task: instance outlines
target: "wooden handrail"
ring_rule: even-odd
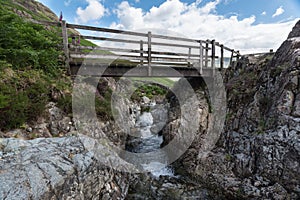
[[[220,43],[213,40],[200,40],[181,37],[152,34],[151,32],[145,33],[115,29],[73,24],[69,24],[64,21],[58,22],[34,21],[35,23],[50,26],[55,26],[62,27],[63,47],[66,58],[66,62],[69,63],[72,59],[85,58],[118,59],[118,58],[136,62],[137,60],[141,66],[146,65],[148,72],[148,76],[152,76],[152,65],[162,64],[181,65],[185,63],[187,67],[196,65],[201,75],[204,68],[212,67],[213,71],[216,67],[215,60],[220,59],[220,68],[224,68],[224,52],[227,51],[231,52],[230,65],[234,60],[238,60],[241,56],[239,52],[227,47]],[[68,38],[70,37],[74,38],[79,37],[83,39],[105,41],[127,44],[136,45],[136,49],[132,47],[128,48],[110,47],[105,46],[97,47],[90,47],[78,46],[75,41],[71,44],[68,44]],[[130,39],[85,35],[68,35],[67,28],[86,30],[112,34],[134,36]],[[117,53],[110,53],[100,52],[100,54],[90,53],[84,53],[80,50],[101,50],[111,52],[119,52]],[[74,50],[76,52],[70,52],[70,50]],[[165,51],[160,49],[166,49]]]

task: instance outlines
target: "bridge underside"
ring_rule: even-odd
[[[118,65],[96,64],[88,64],[74,63],[70,63],[71,76],[72,75],[94,76],[109,77],[166,77],[213,77],[215,71],[211,68],[203,68],[200,75],[200,70],[193,67],[180,67],[176,66],[176,67],[172,66],[166,67],[168,66],[152,66],[150,76],[148,67],[144,66],[123,65],[117,64]]]

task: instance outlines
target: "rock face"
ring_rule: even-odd
[[[182,157],[180,162],[174,164],[178,173],[183,173],[187,173],[197,181],[214,190],[225,198],[244,199],[300,199],[300,193],[300,119],[299,115],[300,83],[300,20],[293,29],[288,38],[281,46],[273,57],[269,55],[259,57],[256,64],[247,64],[247,59],[240,61],[247,66],[237,71],[228,68],[224,76],[227,92],[227,113],[225,126],[216,148],[204,156],[197,157],[201,150],[201,144],[194,139],[194,143]],[[173,139],[166,129],[165,134],[166,141]],[[184,172],[178,163],[185,165]],[[168,126],[175,124],[173,119]]]
[[[128,181],[128,175],[123,173],[119,173],[107,167],[96,158],[94,153],[89,146],[98,141],[82,136],[77,137],[46,139],[37,139],[29,141],[25,141],[13,139],[1,139],[0,142],[0,199],[122,199],[127,195]],[[104,154],[114,154],[102,145],[97,143],[98,148],[100,145]],[[120,160],[120,165],[127,165]]]
[[[194,171],[196,166],[195,158],[197,158],[199,151],[203,146],[201,138],[205,135],[208,128],[209,106],[207,100],[205,96],[204,88],[201,87],[201,82],[203,86],[203,82],[205,81],[200,78],[193,78],[189,80],[191,86],[195,88],[195,94],[198,98],[198,102],[195,102],[192,96],[186,95],[182,105],[179,104],[178,98],[170,94],[169,98],[170,104],[169,118],[169,122],[162,132],[164,139],[162,146],[166,146],[176,137],[183,139],[181,136],[193,132],[192,121],[199,122],[199,127],[197,127],[197,131],[195,132],[193,141],[190,146],[187,150],[174,164],[177,170],[181,170]],[[181,91],[176,93],[182,93],[181,86],[182,84],[180,79],[174,87],[172,91]],[[195,108],[197,111],[197,115],[194,115]]]

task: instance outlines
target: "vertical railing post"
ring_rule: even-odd
[[[208,65],[208,58],[209,46],[209,42],[207,39],[205,47],[205,66],[207,69]]]
[[[231,55],[230,59],[229,66],[233,67],[233,62],[234,50],[231,50]]]
[[[202,76],[203,73],[203,50],[202,41],[200,41],[200,52],[199,67],[199,71]]]
[[[140,40],[140,59],[141,57],[140,61],[140,65],[143,66],[143,40]]]
[[[68,71],[68,72],[71,76],[71,72],[69,64],[70,60],[69,50],[68,45],[68,37],[67,28],[67,24],[65,20],[64,19],[61,23],[62,27],[63,44],[63,47],[64,53],[66,57],[66,67]]]
[[[211,43],[212,48],[211,52],[212,50],[211,61],[211,65],[213,72],[213,76],[215,73],[215,55],[216,57],[215,52],[215,40],[212,40]]]
[[[72,36],[72,45],[76,46],[74,45],[76,45],[76,40],[75,36]]]
[[[151,46],[151,42],[152,36],[151,32],[148,32],[148,76],[151,76],[152,75],[151,60],[151,48],[152,48]]]
[[[224,45],[220,45],[221,49],[221,55],[220,64],[220,68],[223,69],[224,67]]]
[[[191,65],[190,61],[191,57],[191,48],[189,48],[188,55],[188,67],[192,66]]]

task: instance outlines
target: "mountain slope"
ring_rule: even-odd
[[[71,83],[69,78],[65,76],[65,71],[63,61],[61,58],[62,52],[59,46],[61,42],[59,29],[51,29],[26,21],[25,16],[31,19],[55,19],[54,14],[45,7],[39,3],[34,1],[10,1],[2,0],[0,10],[0,82],[0,130],[4,131],[13,128],[18,128],[26,123],[36,120],[43,112],[47,103],[52,100],[55,95],[59,98],[55,98],[56,102],[63,101],[66,97],[63,91],[70,91],[70,87]]]
[[[15,13],[19,16],[23,18],[39,20],[56,21],[58,21],[58,17],[47,7],[45,6],[41,3],[34,0],[1,0],[1,3],[4,8],[14,12]]]

